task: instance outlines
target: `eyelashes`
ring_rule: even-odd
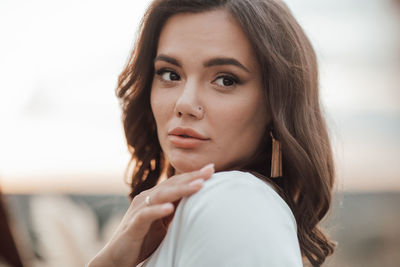
[[[237,84],[240,84],[240,80],[236,77],[232,75],[220,75],[222,76],[218,76],[213,82],[217,84],[219,86],[228,87],[233,86]]]
[[[158,76],[161,81],[171,82],[175,81],[179,81],[181,79],[179,75],[175,71],[168,69],[164,68],[156,71],[156,75]]]
[[[219,87],[226,88],[232,88],[236,86],[241,84],[241,80],[235,75],[231,73],[218,73],[217,76],[211,83]],[[161,68],[155,72],[157,77],[162,82],[169,83],[169,84],[180,81],[181,79],[180,75],[176,72],[174,70],[167,68]]]

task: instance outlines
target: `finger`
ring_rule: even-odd
[[[195,193],[201,189],[203,185],[204,181],[205,180],[201,178],[190,182],[190,183],[179,184],[172,186],[166,187],[159,191],[151,197],[151,202],[155,204],[169,202],[174,202],[182,198],[183,197],[191,195]]]
[[[145,207],[139,210],[133,218],[129,228],[135,233],[136,237],[143,236],[147,233],[153,221],[160,219],[169,215],[174,211],[174,205],[171,203],[163,203],[165,204],[154,205]]]
[[[184,173],[180,175],[179,175],[181,180],[185,182],[190,182],[197,179],[201,178],[205,180],[209,179],[215,171],[214,167],[214,163],[211,163],[198,170],[192,172]]]
[[[156,204],[167,202],[172,202],[176,201],[185,196],[191,195],[201,189],[202,185],[204,181],[210,178],[215,171],[213,162],[205,166],[201,169],[196,171],[191,172],[182,174],[172,177],[160,184],[155,187],[149,192],[148,191],[145,195],[142,191],[141,205],[142,207],[147,196],[151,193],[151,203]]]

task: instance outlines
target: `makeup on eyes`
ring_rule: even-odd
[[[162,81],[172,82],[175,81],[180,80],[180,75],[175,72],[175,71],[168,68],[162,68],[156,71],[156,75],[160,77],[158,78]],[[171,80],[167,80],[164,78],[163,77],[165,73],[169,73]],[[173,77],[171,76],[172,74],[173,76]]]
[[[227,89],[230,88],[234,88],[235,86],[244,84],[248,79],[247,75],[251,75],[251,71],[236,59],[228,57],[215,57],[206,61],[202,64],[204,72],[211,76],[210,83],[219,88]],[[180,75],[176,68],[183,69],[183,63],[177,58],[162,54],[160,54],[155,58],[154,63],[155,73],[159,81],[171,87],[176,82],[181,80],[183,76]],[[233,74],[237,72],[241,73],[241,75]]]
[[[240,79],[235,75],[231,73],[219,73],[215,76],[217,77],[210,82],[214,84],[215,84],[219,87],[227,88],[237,86],[235,85],[239,85],[242,83]],[[155,72],[161,82],[171,83],[177,81],[181,79],[180,75],[175,72],[175,71],[168,68],[161,68]],[[168,78],[163,76],[168,75]]]
[[[229,86],[238,85],[242,84],[241,80],[237,77],[237,75],[230,73],[219,73],[215,76],[217,76],[213,81],[213,83],[220,79],[223,79],[223,82],[228,81],[230,81],[234,83],[233,85],[220,85],[223,86]]]

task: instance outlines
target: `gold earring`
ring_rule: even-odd
[[[270,178],[277,178],[282,176],[282,157],[281,144],[278,140],[274,138],[272,131],[270,131],[270,135],[272,139],[272,144],[271,163],[271,173]]]

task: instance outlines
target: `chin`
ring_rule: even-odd
[[[175,174],[190,172],[198,170],[210,163],[213,163],[209,160],[195,158],[189,159],[186,157],[177,157],[175,158],[173,157],[168,158],[169,162],[175,170]]]
[[[181,160],[179,161],[170,161],[170,163],[175,170],[176,175],[177,174],[189,172],[195,171],[200,169],[204,166],[203,165],[195,164],[196,163],[182,162]]]

